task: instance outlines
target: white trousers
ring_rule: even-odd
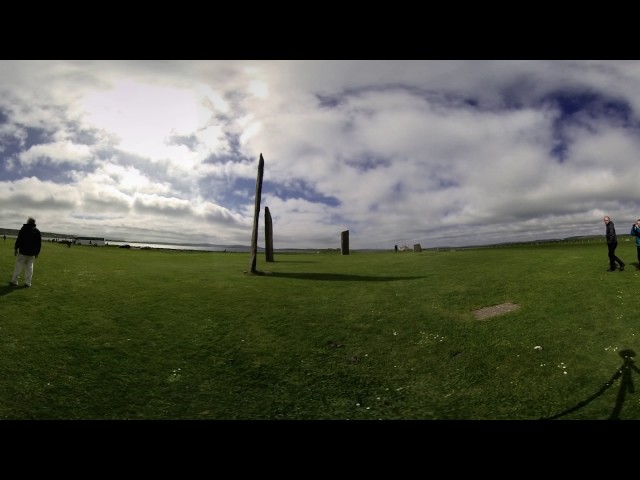
[[[21,273],[24,269],[24,284],[30,286],[32,281],[33,271],[34,266],[35,256],[30,256],[24,255],[19,253],[16,258],[15,265],[14,273],[11,282],[17,284]]]

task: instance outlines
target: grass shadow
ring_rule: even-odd
[[[282,278],[287,278],[309,280],[332,281],[367,281],[380,282],[403,280],[411,280],[425,278],[420,276],[373,276],[346,274],[328,273],[297,273],[293,272],[289,273],[269,272],[256,272],[256,274],[261,275]]]
[[[290,264],[294,263],[298,264],[309,263],[319,263],[318,261],[312,260],[309,261],[305,260],[296,260],[285,259],[281,260],[278,260],[273,263],[285,263]]]
[[[0,286],[0,296],[3,296],[13,292],[19,288],[7,285],[3,285],[5,286]]]
[[[608,419],[609,420],[620,420],[620,414],[624,404],[627,393],[635,393],[635,388],[632,377],[632,372],[640,374],[640,369],[635,366],[633,357],[637,355],[632,349],[626,349],[619,352],[624,361],[622,366],[618,368],[609,381],[604,384],[599,390],[588,398],[580,402],[574,406],[558,414],[551,417],[543,418],[543,420],[550,420],[557,419],[584,407],[603,394],[619,379],[621,379],[613,410]]]

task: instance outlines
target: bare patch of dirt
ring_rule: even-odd
[[[479,309],[472,312],[477,320],[482,320],[510,312],[519,309],[520,307],[519,305],[511,303],[506,303]]]

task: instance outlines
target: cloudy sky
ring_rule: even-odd
[[[619,234],[626,234],[640,213],[640,61],[398,61],[266,61],[52,61],[0,61],[0,228],[18,228],[32,215],[42,231],[144,242],[184,242],[251,245],[256,183],[260,153],[265,161],[258,244],[264,246],[264,210],[268,207],[273,220],[274,248],[340,248],[340,233],[348,229],[351,249],[392,249],[394,245],[457,246],[604,234],[603,215],[611,215]]]

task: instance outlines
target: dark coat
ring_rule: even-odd
[[[613,221],[609,221],[606,226],[606,240],[607,244],[612,244],[616,243],[617,245],[617,237]]]
[[[33,256],[39,255],[41,248],[41,232],[37,229],[35,224],[24,224],[21,229],[16,239],[14,248],[22,255]]]

